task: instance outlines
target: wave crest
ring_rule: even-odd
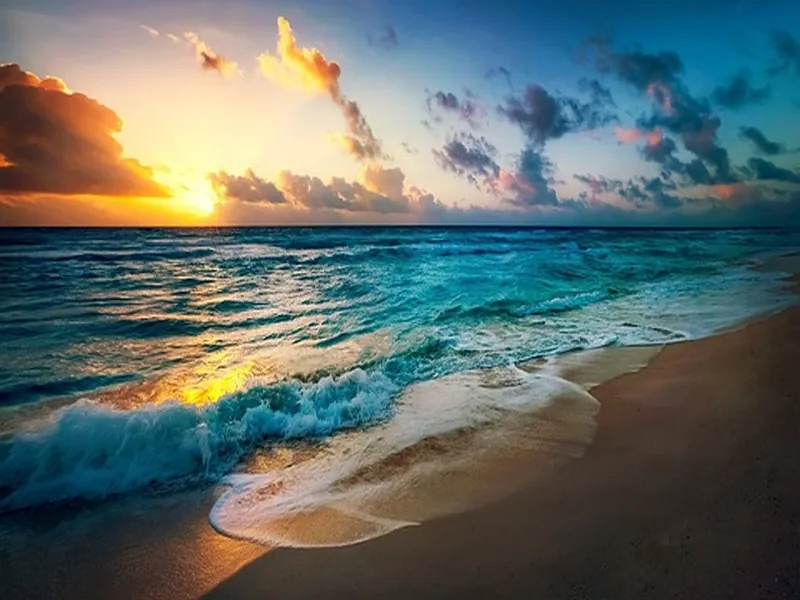
[[[18,433],[0,445],[0,510],[11,510],[72,499],[97,499],[154,485],[185,485],[199,481],[216,479],[231,469],[245,454],[261,441],[326,436],[336,431],[359,426],[387,416],[397,387],[380,371],[368,372],[356,368],[338,377],[326,377],[314,383],[303,383],[295,380],[268,386],[257,386],[224,398],[215,404],[203,408],[172,402],[125,411],[85,400],[79,401],[56,412],[47,424],[36,429]]]

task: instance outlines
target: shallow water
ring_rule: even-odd
[[[331,450],[364,432],[395,431],[384,449],[361,461],[387,469],[387,449],[413,447],[418,441],[454,433],[520,392],[475,394],[464,379],[526,359],[558,355],[576,349],[668,343],[700,336],[796,301],[779,287],[781,274],[752,269],[762,258],[798,248],[798,233],[790,230],[697,231],[373,228],[266,229],[136,230],[2,230],[0,249],[0,342],[3,348],[0,382],[0,509],[12,509],[71,499],[94,499],[141,489],[174,488],[215,481],[289,440],[318,440],[337,477],[328,482],[323,493],[365,467],[355,459],[344,460]],[[557,395],[540,380],[525,387],[525,406],[543,407]],[[420,413],[403,409],[408,397],[417,398]]]

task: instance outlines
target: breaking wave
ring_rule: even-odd
[[[171,402],[124,411],[87,400],[81,400],[54,413],[47,424],[17,434],[0,444],[0,508],[7,510],[72,499],[96,499],[154,485],[185,484],[218,478],[229,471],[255,445],[264,441],[326,436],[338,431],[370,423],[387,416],[397,387],[380,371],[368,372],[357,368],[338,377],[326,377],[314,383],[294,381],[267,386],[257,386],[229,396],[210,406],[199,407]]]

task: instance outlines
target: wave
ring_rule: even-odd
[[[31,384],[19,384],[6,387],[0,387],[0,406],[21,405],[20,398],[26,402],[34,402],[43,398],[58,396],[62,397],[121,384],[129,382],[136,378],[134,374],[120,374],[116,375],[97,375],[82,377],[75,377],[52,381],[39,382]]]
[[[214,255],[215,251],[209,248],[197,248],[195,249],[186,249],[155,251],[132,251],[86,252],[64,253],[46,257],[46,260],[57,262],[69,262],[73,261],[88,262],[155,262],[165,260],[181,260],[205,258]]]
[[[480,320],[496,318],[505,319],[515,319],[538,315],[543,315],[559,313],[577,309],[606,300],[611,296],[618,294],[618,290],[614,289],[607,291],[597,291],[577,293],[532,303],[521,299],[507,298],[491,301],[479,306],[466,307],[461,305],[448,308],[439,313],[435,320],[439,322],[445,322],[461,320]]]
[[[217,501],[209,516],[212,527],[227,535],[273,546],[308,547],[341,546],[361,542],[419,522],[467,509],[512,491],[521,481],[559,462],[580,456],[593,438],[598,402],[580,386],[550,374],[525,372],[514,366],[458,373],[409,386],[398,398],[395,417],[380,426],[338,436],[313,456],[265,473],[237,473],[223,479],[230,487]],[[509,458],[513,464],[525,466],[510,471]]]
[[[125,411],[85,400],[79,401],[54,413],[48,422],[35,429],[17,433],[0,444],[0,510],[11,510],[74,499],[98,499],[155,485],[178,486],[217,479],[226,473],[257,445],[265,440],[323,437],[340,430],[361,426],[388,416],[397,387],[383,372],[355,369],[337,377],[326,377],[314,383],[305,383],[295,380],[267,386],[257,386],[229,396],[210,406],[203,408],[172,402]]]

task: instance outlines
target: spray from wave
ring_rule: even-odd
[[[257,386],[224,398],[217,403],[203,408],[171,402],[124,411],[83,399],[54,413],[46,424],[17,434],[0,444],[0,509],[8,510],[78,498],[95,499],[158,484],[182,484],[217,479],[228,471],[257,444],[264,441],[326,436],[336,431],[368,424],[388,415],[397,386],[381,372],[356,369],[337,377],[327,376],[314,383],[291,381],[268,386]]]

